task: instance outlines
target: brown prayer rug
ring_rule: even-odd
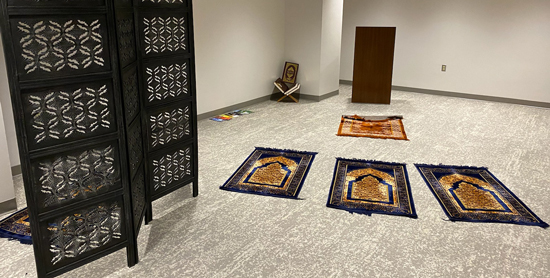
[[[381,117],[375,116],[342,115],[341,121],[337,136],[366,137],[384,139],[408,140],[403,125],[401,116]]]

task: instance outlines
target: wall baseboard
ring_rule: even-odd
[[[197,116],[197,120],[201,120],[213,117],[231,111],[239,109],[241,109],[246,106],[248,106],[259,103],[269,100],[271,95],[266,95],[268,96],[263,96],[252,100],[240,103],[222,108],[212,111],[200,114]]]
[[[418,93],[435,95],[471,99],[505,103],[523,105],[530,106],[546,108],[550,108],[550,103],[524,100],[509,98],[490,96],[479,95],[463,93],[443,91],[426,89],[415,88],[399,86],[392,86],[392,90],[400,91],[404,91]]]
[[[392,86],[392,90],[401,91],[434,95],[453,97],[480,100],[496,102],[514,104],[530,106],[546,108],[550,108],[550,103],[524,100],[509,98],[490,96],[477,95],[473,94],[454,92],[435,90],[416,88],[400,86]],[[340,84],[347,85],[352,85],[352,81],[346,80],[340,80]]]
[[[335,90],[335,91],[319,96],[309,95],[305,94],[301,94],[300,97],[303,99],[313,100],[314,101],[319,102],[325,99],[335,96],[339,95],[339,90]]]
[[[15,199],[13,199],[0,203],[0,214],[7,212],[12,211],[17,209],[17,204]]]
[[[213,117],[234,110],[241,109],[244,107],[259,103],[270,100],[271,94],[266,96],[260,97],[252,100],[240,103],[222,108],[212,111],[200,114],[197,116],[197,120],[201,120]],[[325,99],[338,95],[339,95],[339,89],[321,96],[318,96],[302,94],[299,96],[303,99],[313,100],[318,102]],[[12,167],[12,173],[14,168]]]
[[[16,176],[22,174],[22,170],[21,165],[17,165],[12,167],[11,168],[12,176]]]
[[[353,83],[353,81],[347,80],[340,80],[340,84],[347,85],[352,85]]]

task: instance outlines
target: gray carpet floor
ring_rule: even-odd
[[[351,87],[342,85],[340,95],[320,102],[278,103],[269,101],[248,107],[256,113],[221,123],[205,120],[199,121],[199,166],[200,196],[191,198],[191,187],[186,187],[154,203],[154,221],[148,226],[144,226],[139,237],[140,264],[130,269],[126,267],[125,251],[120,251],[66,274],[61,277],[372,277],[550,277],[550,229],[509,224],[450,222],[412,163],[485,166],[495,175],[544,221],[550,221],[550,109],[393,91],[392,105],[351,104]],[[415,219],[386,215],[357,215],[325,207],[336,157],[355,158],[407,163],[414,200],[419,218]],[[256,146],[319,152],[299,196],[304,200],[292,200],[223,191],[217,188],[224,183]],[[378,115],[403,115],[405,128],[410,141],[341,137],[335,137],[341,114]],[[0,239],[0,277],[32,277],[36,275],[32,247]]]

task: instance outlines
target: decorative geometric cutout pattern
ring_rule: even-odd
[[[122,84],[125,107],[126,121],[128,126],[132,120],[136,117],[139,112],[140,107],[139,106],[139,102],[138,81],[137,74],[134,69],[133,73],[123,76]]]
[[[34,95],[29,95],[28,98],[29,105],[32,109],[31,115],[32,127],[38,132],[34,139],[37,144],[42,142],[47,139],[52,139],[57,140],[69,138],[78,134],[88,134],[93,133],[102,129],[110,129],[113,118],[109,109],[109,101],[106,97],[108,90],[106,84],[98,88],[80,88],[72,92],[59,91],[50,92],[44,96]]]
[[[119,174],[116,167],[115,152],[113,146],[109,146],[105,148],[98,148],[85,151],[76,156],[68,155],[59,157],[52,162],[41,162],[38,167],[42,174],[39,179],[41,191],[45,195],[45,206],[55,205],[67,202],[72,199],[82,198],[106,191],[113,187],[119,178]]]
[[[146,203],[145,196],[145,184],[144,175],[143,171],[139,171],[135,179],[132,183],[132,200],[134,220],[134,227],[137,232],[140,223],[139,221]]]
[[[18,30],[24,34],[20,41],[22,49],[22,55],[27,63],[24,68],[27,74],[32,72],[41,70],[46,72],[59,71],[70,69],[76,70],[89,68],[93,64],[97,65],[101,67],[105,66],[105,61],[102,57],[103,47],[102,37],[99,31],[101,27],[99,20],[88,22],[81,20],[70,20],[60,23],[51,21],[39,21],[33,24],[22,22],[18,22]]]
[[[128,134],[128,140],[127,138],[128,143],[129,161],[130,171],[133,177],[137,170],[143,157],[142,138],[141,124],[138,119],[135,124],[129,129]]]
[[[173,52],[181,50],[186,50],[187,48],[185,41],[186,34],[185,21],[185,17],[169,17],[163,18],[161,17],[143,18],[144,28],[144,36],[145,50],[146,54],[152,53]]]
[[[188,105],[184,108],[177,108],[172,111],[163,112],[157,115],[150,116],[151,133],[152,147],[156,147],[159,145],[166,145],[173,141],[176,141],[190,135],[190,125],[189,121],[190,117],[190,109]]]
[[[121,231],[122,213],[119,204],[116,202],[112,204],[101,204],[92,208],[86,209],[70,215],[57,219],[48,225],[48,229],[50,232],[50,251],[52,255],[51,263],[54,265],[65,259],[78,257],[87,252],[105,245],[111,241],[122,237]]]
[[[120,55],[121,68],[123,68],[135,60],[136,56],[135,49],[135,45],[134,22],[132,16],[127,18],[122,18],[117,20],[118,29],[119,57]]]
[[[146,67],[147,81],[148,101],[150,102],[178,97],[183,94],[188,94],[188,85],[187,62],[182,64],[172,64],[168,66],[159,66],[152,68]]]
[[[159,190],[160,188],[169,186],[173,183],[183,179],[186,177],[191,175],[191,148],[187,147],[186,149],[182,149],[175,152],[171,154],[166,155],[157,160],[153,160],[153,173],[154,191]]]

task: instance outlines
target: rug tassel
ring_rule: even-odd
[[[279,149],[275,148],[259,147],[255,147],[255,149],[265,150],[268,151],[285,152],[292,152],[296,153],[313,155],[314,156],[318,154],[317,152],[302,151],[290,149]]]
[[[352,211],[348,211],[349,213],[353,215],[355,214],[359,215],[363,215],[367,216],[372,217],[372,213],[364,212],[358,212]]]

